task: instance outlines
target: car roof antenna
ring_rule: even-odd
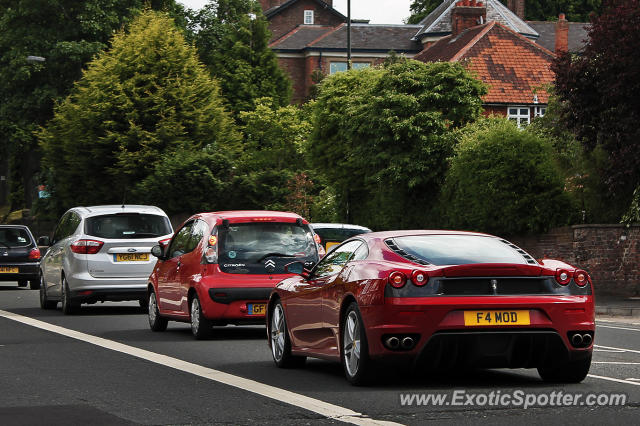
[[[126,193],[126,186],[123,190],[122,205],[123,206],[121,206],[123,210],[125,209]]]

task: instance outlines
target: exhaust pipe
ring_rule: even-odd
[[[577,347],[582,345],[581,344],[583,343],[583,336],[578,333],[577,333],[572,336],[571,341],[573,345],[573,346]]]
[[[409,337],[406,337],[402,339],[402,348],[407,350],[413,348],[414,344],[414,342],[413,338]]]
[[[392,337],[388,337],[385,341],[386,346],[391,349],[396,349],[398,348],[400,344],[400,340],[396,337],[394,336],[390,336]]]
[[[583,345],[588,346],[592,343],[592,339],[593,340],[591,335],[587,333],[585,333],[582,337],[582,341]]]

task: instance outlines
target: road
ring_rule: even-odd
[[[63,316],[60,310],[44,311],[39,308],[37,291],[21,289],[11,283],[0,283],[0,425],[14,425],[241,424],[408,424],[473,424],[486,423],[511,425],[522,422],[529,424],[636,424],[640,415],[640,322],[617,320],[598,321],[594,358],[589,377],[580,384],[563,386],[543,384],[534,370],[488,370],[463,374],[421,377],[402,371],[383,370],[376,385],[362,388],[350,386],[344,378],[340,364],[310,359],[303,369],[279,370],[272,363],[263,327],[217,327],[214,339],[198,342],[192,338],[188,324],[170,323],[167,332],[154,333],[149,330],[146,315],[136,304],[127,302],[84,305],[78,316]],[[537,395],[556,393],[571,394],[607,393],[626,394],[624,406],[540,406],[524,409],[521,405],[492,405],[486,398],[492,391],[494,395],[514,395],[518,392]],[[402,405],[401,399],[413,395],[446,395],[448,405]],[[467,394],[459,402],[474,398],[477,405],[453,404],[455,392]]]

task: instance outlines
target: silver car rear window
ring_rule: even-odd
[[[158,215],[148,214],[122,213],[88,217],[85,222],[85,233],[89,236],[108,239],[138,239],[151,238],[163,236],[172,233],[169,221],[166,217]]]

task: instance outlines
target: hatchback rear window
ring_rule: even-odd
[[[468,235],[420,235],[397,237],[391,239],[396,246],[407,254],[434,265],[457,265],[483,263],[506,263],[527,264],[526,252],[521,253],[501,240],[491,237]]]
[[[317,251],[312,232],[308,225],[300,226],[294,223],[244,223],[240,224],[233,224],[227,228],[222,227],[218,229],[219,243],[219,262],[221,270],[228,273],[260,274],[277,273],[284,273],[284,266],[294,261],[317,262]]]
[[[27,245],[31,244],[31,239],[27,231],[23,228],[6,227],[8,228],[0,228],[0,246],[11,247],[27,246]]]
[[[85,226],[85,233],[90,236],[108,239],[134,239],[153,238],[163,236],[172,233],[169,221],[166,217],[152,214],[134,214],[127,213],[123,214],[117,214],[94,216],[86,219]]]

